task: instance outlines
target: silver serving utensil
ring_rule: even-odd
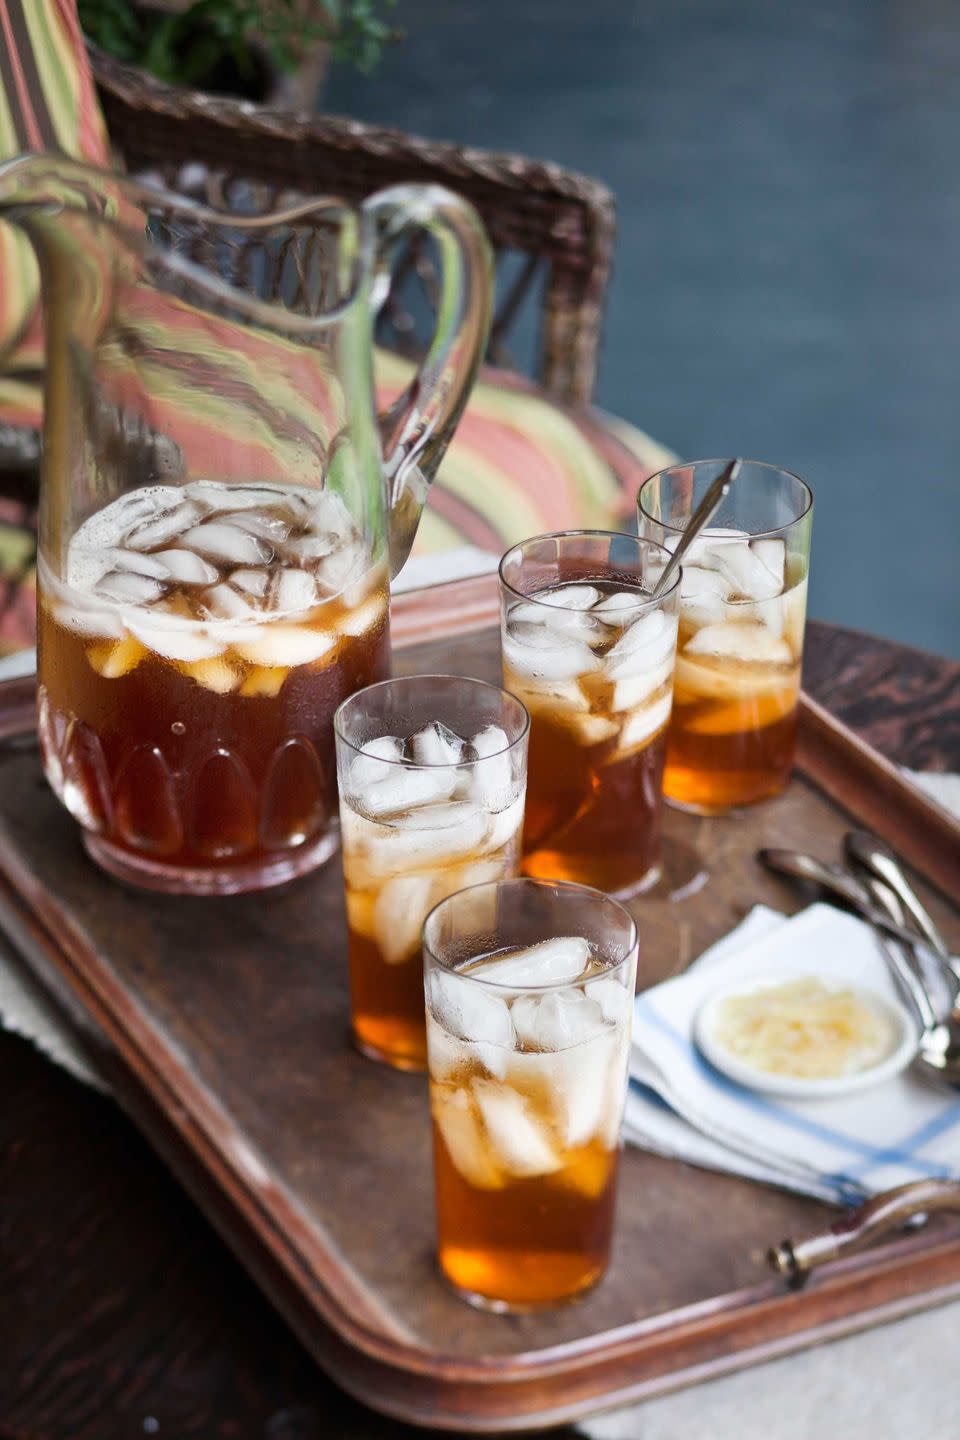
[[[742,463],[739,457],[729,463],[710,485],[692,515],[680,538],[678,545],[653,591],[651,598],[656,599],[668,589],[685,553],[699,533],[709,522],[728,493]]]
[[[815,858],[802,852],[776,848],[765,848],[758,851],[758,859],[771,871],[815,885],[842,901],[886,933],[911,945],[918,939],[913,931],[893,919],[888,912],[872,903],[861,884],[845,872],[836,870]]]
[[[928,990],[908,957],[911,947],[909,943],[893,939],[875,926],[879,941],[893,972],[900,980],[912,1000],[922,1027],[914,1066],[932,1080],[960,1089],[960,1011],[957,1007],[955,988],[951,1001],[951,1007],[942,1019],[937,1015]],[[885,882],[871,875],[866,879],[866,888],[872,902],[884,910],[899,924],[904,917],[904,910],[897,895]]]
[[[960,963],[951,954],[945,940],[911,885],[897,858],[885,843],[868,831],[851,831],[845,836],[844,847],[848,863],[870,873],[889,887],[897,897],[910,921],[932,950],[949,967],[955,979],[960,979]]]

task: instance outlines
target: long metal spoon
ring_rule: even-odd
[[[742,463],[739,457],[728,463],[708,488],[681,535],[678,545],[653,591],[651,598],[656,599],[667,590],[687,550],[700,532],[709,522],[728,493]]]
[[[844,849],[849,863],[870,873],[889,887],[894,892],[916,929],[933,951],[951,970],[955,978],[960,979],[960,963],[952,956],[944,938],[914,890],[895,855],[877,836],[865,831],[851,831],[845,836]]]
[[[895,974],[904,982],[915,1005],[922,1026],[914,1066],[936,1082],[960,1089],[960,1013],[954,1001],[949,1012],[942,1020],[936,1015],[926,988],[913,968],[904,943],[891,938],[877,929],[878,939]],[[871,875],[865,884],[871,900],[899,923],[904,918],[904,910],[896,893],[883,881]]]
[[[914,943],[918,937],[909,928],[896,922],[886,911],[871,903],[864,893],[862,886],[849,875],[835,870],[812,856],[793,850],[766,847],[758,852],[758,859],[769,869],[777,873],[815,885],[840,899],[886,933],[908,944]]]

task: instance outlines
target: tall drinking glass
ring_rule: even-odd
[[[680,629],[663,793],[673,803],[701,814],[719,813],[775,795],[787,785],[793,762],[805,616],[813,501],[809,487],[795,475],[768,464],[744,461],[734,484],[710,526],[692,546],[684,563],[680,600]],[[639,532],[673,550],[697,503],[727,461],[709,460],[671,466],[646,482],[638,494]]]
[[[607,1267],[611,1242],[638,947],[634,919],[612,898],[578,885],[524,879],[476,887],[451,896],[430,912],[424,927],[424,958],[439,1260],[446,1278],[463,1297],[484,1307],[502,1310],[538,1309],[571,1300],[599,1281]]]
[[[577,531],[533,537],[508,551],[501,562],[503,684],[526,704],[532,721],[523,869],[528,875],[577,881],[622,896],[638,890],[655,878],[658,866],[662,779],[676,644],[679,579],[655,602],[649,595],[669,556],[659,545],[627,535],[598,531]]]
[[[440,899],[463,887],[515,875],[518,871],[526,778],[528,716],[521,702],[495,686],[455,676],[431,675],[395,679],[363,689],[342,704],[334,717],[348,930],[353,1034],[360,1051],[401,1069],[423,1069],[426,1063],[421,935],[424,916]]]

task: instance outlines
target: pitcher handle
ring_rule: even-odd
[[[410,553],[425,498],[465,405],[485,351],[493,306],[494,270],[491,249],[479,217],[469,203],[441,186],[412,184],[390,187],[371,196],[362,207],[377,236],[378,267],[373,298],[374,309],[380,308],[390,288],[389,259],[394,243],[413,226],[433,236],[441,256],[441,290],[435,331],[427,351],[409,385],[379,418],[389,516],[391,572],[395,577]]]

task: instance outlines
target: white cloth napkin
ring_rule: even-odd
[[[758,905],[736,929],[702,955],[685,974],[639,995],[636,1001],[629,1091],[624,1126],[625,1138],[638,1146],[704,1167],[734,1173],[840,1203],[855,1203],[886,1188],[926,1177],[960,1178],[960,1098],[940,1090],[909,1071],[862,1092],[826,1100],[790,1101],[740,1086],[723,1076],[703,1059],[693,1039],[693,1021],[700,1004],[719,986],[772,971],[785,976],[822,971],[849,982],[868,985],[897,1000],[899,995],[873,931],[861,921],[826,904],[817,904],[789,919]]]

